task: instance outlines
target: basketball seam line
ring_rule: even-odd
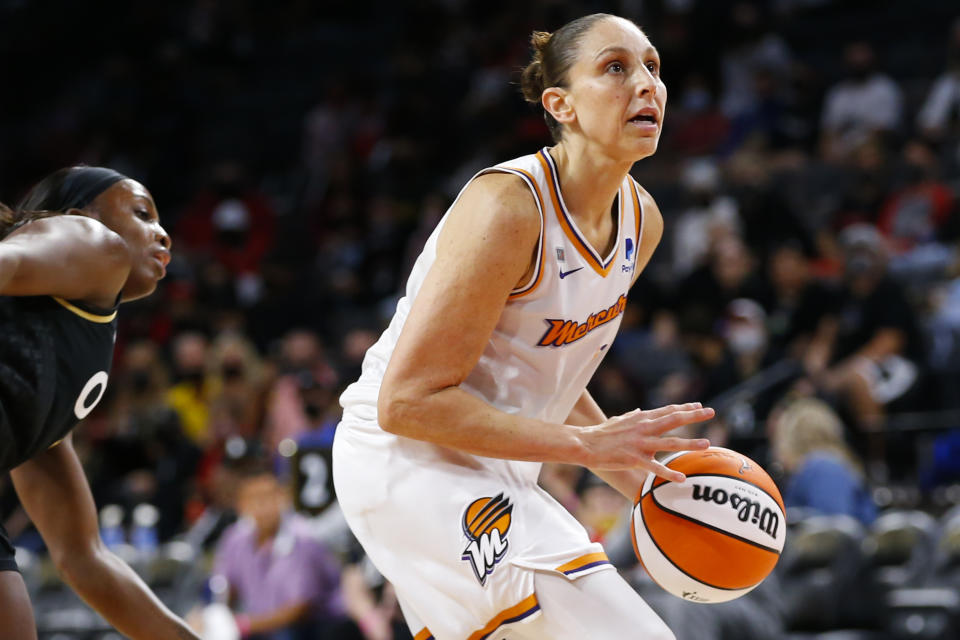
[[[705,477],[712,477],[733,479],[751,486],[755,488],[768,496],[781,511],[784,520],[786,523],[786,516],[784,508],[781,507],[779,502],[771,493],[760,486],[746,479],[736,476],[713,473],[697,473],[695,474],[685,474],[686,478]],[[672,481],[666,480],[658,485],[653,483],[648,493],[652,494],[654,490],[671,482]]]
[[[724,530],[708,523],[678,512],[664,506],[651,491],[650,496],[654,503],[663,511],[696,524],[700,525],[724,535],[751,545],[779,556],[781,552],[773,548]]]
[[[706,586],[720,590],[727,591],[739,591],[744,589],[748,589],[751,587],[728,588],[711,584],[699,578],[694,576],[678,565],[666,554],[652,534],[647,526],[641,503],[640,508],[640,513],[644,528],[647,532],[647,536],[664,558],[679,571],[693,580]]]

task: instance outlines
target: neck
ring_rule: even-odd
[[[559,143],[551,149],[551,154],[556,161],[564,200],[573,216],[590,224],[597,224],[610,215],[611,207],[623,181],[634,162],[613,159],[598,152],[581,139],[573,137]]]
[[[256,537],[257,547],[260,547],[274,539],[279,529],[279,522],[278,525],[267,529],[262,529],[257,526]]]

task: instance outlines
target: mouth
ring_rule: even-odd
[[[171,256],[170,252],[166,250],[153,252],[152,256],[157,262],[159,264],[161,273],[161,278],[166,275],[166,268],[171,260]]]
[[[649,107],[638,110],[628,121],[628,123],[645,127],[657,127],[659,124],[659,115],[656,109]]]

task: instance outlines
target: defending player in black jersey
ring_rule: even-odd
[[[70,430],[99,403],[109,378],[118,304],[151,294],[170,260],[170,239],[161,225],[153,198],[141,184],[109,169],[75,166],[55,172],[37,184],[14,211],[0,204],[0,472],[10,471],[20,501],[39,530],[62,577],[89,604],[124,635],[137,640],[196,638],[184,622],[167,609],[124,562],[105,548],[99,536],[96,510],[87,482],[71,441]],[[37,635],[26,588],[14,562],[12,546],[0,526],[0,628],[4,639],[35,640]]]

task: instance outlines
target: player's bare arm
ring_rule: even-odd
[[[72,444],[72,436],[68,436],[64,441],[12,470],[11,476],[21,503],[43,537],[54,563],[64,580],[93,608],[121,633],[134,640],[198,639],[196,635],[180,620],[164,606],[129,566],[105,547],[99,535],[96,508],[81,466]]]
[[[668,430],[712,417],[712,411],[701,408],[666,412],[654,416],[637,411],[585,427],[557,424],[506,414],[459,388],[478,361],[511,292],[527,274],[540,229],[539,215],[531,193],[518,177],[496,174],[480,178],[461,196],[441,234],[435,263],[414,303],[384,377],[378,404],[379,423],[386,431],[479,455],[520,460],[570,463],[601,469],[646,468],[656,473],[660,470],[651,459],[652,452],[699,448],[680,438],[656,438]]]
[[[36,220],[17,229],[0,243],[0,295],[22,296],[39,295],[51,295],[84,302],[105,308],[113,306],[130,270],[130,259],[126,244],[120,236],[98,221],[82,215],[62,215]]]

